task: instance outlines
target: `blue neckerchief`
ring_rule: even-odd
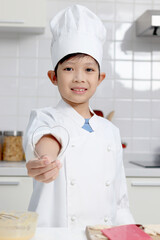
[[[89,132],[93,132],[93,130],[90,125],[89,123],[89,119],[85,119],[85,122],[83,126],[81,127],[84,129],[88,131]]]

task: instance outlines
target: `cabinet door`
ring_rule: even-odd
[[[14,27],[21,28],[39,28],[37,27],[43,28],[45,27],[46,15],[46,13],[45,0],[0,0],[0,25],[1,29],[9,28],[9,27],[14,29]]]
[[[147,224],[159,224],[160,222],[160,178],[127,178],[128,192],[130,204],[130,208],[133,215],[135,219],[136,223]]]
[[[27,210],[30,199],[32,192],[33,187],[31,186],[33,185],[32,178],[26,177],[0,177],[0,210],[15,210],[22,211]]]

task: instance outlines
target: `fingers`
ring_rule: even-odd
[[[35,159],[28,161],[26,165],[27,169],[35,168],[39,168],[44,167],[50,163],[52,162],[48,159],[44,158],[45,159]]]
[[[44,173],[40,175],[37,175],[35,178],[36,180],[41,182],[48,183],[55,180],[58,176],[59,174],[59,169],[57,168],[55,168],[51,170]]]
[[[54,162],[47,165],[47,166],[36,168],[28,168],[28,175],[32,177],[34,177],[38,175],[40,175],[46,172],[56,168],[58,169],[58,167],[56,163],[57,162]]]
[[[26,165],[27,169],[33,169],[45,167],[51,163],[54,162],[56,162],[58,168],[60,164],[61,165],[59,161],[58,160],[54,161],[53,160],[50,156],[46,155],[44,155],[42,156],[38,159],[38,158],[33,159],[29,161],[28,161]]]
[[[28,175],[31,177],[35,178],[37,181],[46,182],[44,183],[50,182],[56,179],[59,173],[59,171],[62,166],[62,165],[59,160],[52,161],[52,160],[49,156],[45,155],[46,156],[41,156],[41,158],[39,159],[34,159],[27,162],[26,166],[28,171]]]

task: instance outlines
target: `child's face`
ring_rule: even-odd
[[[102,81],[105,77],[105,73],[101,73],[99,78],[99,71],[98,66],[96,62],[92,57],[88,56],[85,56],[80,58],[76,57],[71,58],[58,65],[57,73],[57,77],[56,77],[54,72],[51,73],[53,73],[52,78],[49,76],[53,84],[57,85],[62,98],[68,103],[73,106],[73,105],[82,104],[87,104],[88,107],[89,100],[93,95],[95,92],[97,87]]]

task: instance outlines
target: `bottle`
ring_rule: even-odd
[[[3,160],[10,161],[23,161],[24,152],[23,151],[22,142],[22,138],[23,132],[19,131],[4,131],[3,136]]]

